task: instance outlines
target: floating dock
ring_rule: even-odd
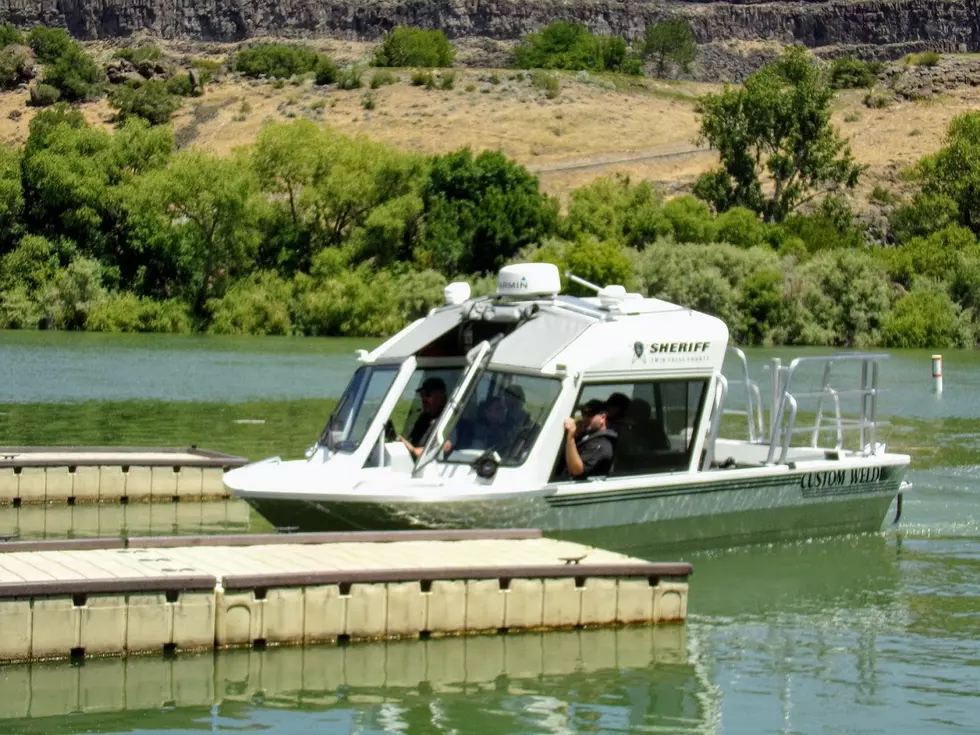
[[[244,457],[191,447],[187,449],[122,447],[36,447],[0,446],[0,504],[17,506],[36,503],[161,502],[223,498],[229,495],[222,480],[225,471],[248,464]]]
[[[687,616],[689,563],[653,563],[570,542],[544,538],[539,531],[496,531],[488,530],[256,535],[6,542],[0,545],[0,661],[9,661],[266,645],[406,638],[683,621]]]

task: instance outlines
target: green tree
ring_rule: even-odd
[[[8,22],[0,25],[0,48],[4,48],[10,45],[20,44],[24,44],[24,37],[20,30]]]
[[[425,205],[425,223],[417,257],[424,266],[436,268],[447,275],[495,271],[521,248],[555,232],[557,225],[557,203],[541,192],[536,177],[498,151],[485,151],[474,157],[468,148],[434,158],[423,198]]]
[[[675,19],[647,26],[644,47],[644,56],[654,61],[656,76],[661,78],[666,75],[670,62],[686,73],[688,73],[696,55],[697,48],[693,30],[686,19]]]
[[[793,46],[779,59],[749,77],[743,88],[705,95],[697,104],[701,117],[700,136],[720,154],[722,168],[699,177],[693,192],[722,211],[734,206],[743,206],[761,213],[767,222],[780,222],[800,206],[823,192],[855,187],[861,168],[855,162],[849,148],[829,122],[832,93],[805,48]],[[763,190],[763,177],[771,181],[771,191]]]
[[[410,26],[398,26],[386,35],[382,43],[374,51],[373,65],[379,67],[452,67],[455,54],[454,48],[442,30],[426,30]]]
[[[249,271],[258,243],[257,223],[261,205],[257,180],[245,157],[216,158],[197,151],[182,151],[173,156],[166,167],[148,173],[138,179],[137,191],[127,201],[128,214],[138,223],[134,236],[138,237],[140,247],[174,253],[183,274],[184,287],[192,298],[196,315],[203,318],[209,299],[220,297],[236,277]]]
[[[921,192],[914,200],[912,207],[926,210],[922,214],[931,214],[926,204],[931,201],[946,205],[948,216],[955,217],[954,221],[980,235],[980,112],[969,112],[954,117],[948,127],[944,146],[936,153],[926,157],[917,164],[913,174],[921,183]],[[930,227],[929,217],[921,216],[912,220],[919,223],[919,234]],[[942,228],[946,224],[941,219],[931,225],[930,231]],[[955,209],[949,206],[951,202]]]
[[[631,288],[633,284],[632,264],[624,249],[616,241],[600,241],[590,236],[582,236],[576,241],[570,241],[548,238],[539,246],[526,247],[514,260],[520,262],[545,262],[555,264],[562,275],[567,271],[596,285],[603,286],[616,284]],[[574,282],[564,282],[564,290],[570,294],[594,296],[595,292]]]
[[[293,285],[270,272],[261,272],[232,284],[223,298],[210,300],[208,307],[213,317],[208,332],[214,334],[289,335],[293,329],[290,313]]]

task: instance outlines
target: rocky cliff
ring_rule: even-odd
[[[980,49],[980,3],[976,0],[815,0],[789,3],[740,0],[717,2],[557,0],[0,0],[0,17],[22,27],[40,23],[67,27],[77,37],[87,39],[114,37],[145,31],[162,38],[210,41],[238,41],[254,36],[304,37],[327,36],[370,41],[395,25],[406,24],[443,29],[451,38],[476,37],[511,40],[557,19],[579,20],[596,32],[610,32],[633,39],[641,35],[647,24],[678,14],[690,19],[699,42],[750,41],[800,42],[810,47],[931,47],[941,51]]]

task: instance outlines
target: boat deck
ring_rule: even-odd
[[[253,645],[422,637],[526,629],[551,629],[685,620],[690,564],[649,562],[570,542],[544,538],[539,531],[419,531],[415,532],[216,536],[7,542],[0,545],[0,661]]]
[[[198,448],[101,447],[0,446],[0,506],[52,502],[74,504],[74,503],[194,500],[228,497],[229,493],[222,483],[224,471],[247,464],[247,458]]]

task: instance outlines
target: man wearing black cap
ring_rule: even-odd
[[[424,380],[417,392],[420,397],[422,405],[422,411],[415,423],[407,439],[399,435],[399,439],[416,459],[421,456],[424,446],[427,441],[437,419],[445,407],[446,401],[446,387],[444,381],[437,377],[429,377]]]
[[[608,406],[600,400],[594,399],[579,407],[582,416],[581,425],[572,418],[566,418],[563,423],[565,428],[564,457],[567,474],[574,479],[585,479],[593,475],[606,475],[611,469],[617,435],[615,431],[607,427]]]

